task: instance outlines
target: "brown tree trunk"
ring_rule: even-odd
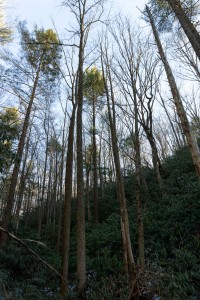
[[[25,215],[25,229],[27,228],[29,219],[29,215],[32,202],[33,197],[33,193],[31,184],[29,184],[28,197],[26,206]]]
[[[200,60],[200,36],[197,30],[188,17],[181,5],[180,0],[167,0],[172,9],[180,23],[184,31],[194,50],[199,60]]]
[[[121,222],[121,229],[122,237],[124,252],[125,270],[130,271],[132,270],[134,263],[134,258],[133,256],[131,242],[129,228],[129,222],[125,194],[123,180],[121,171],[119,153],[117,137],[116,130],[116,122],[114,98],[114,92],[113,92],[111,76],[107,59],[107,52],[106,55],[106,75],[102,61],[102,66],[104,82],[107,100],[108,113],[111,133],[112,146],[115,166],[117,185],[117,191],[120,204]],[[107,80],[105,76],[108,76],[109,84],[111,89],[110,94],[108,89]],[[111,97],[111,103],[109,102]]]
[[[25,170],[27,161],[29,144],[29,139],[28,137],[26,144],[26,152],[23,164],[22,171],[20,179],[19,189],[18,198],[15,215],[14,220],[15,218],[15,226],[16,226],[15,230],[17,233],[19,224],[20,216],[20,212],[22,204],[23,197],[25,188],[25,184],[30,172],[30,167],[31,169],[33,159],[37,145],[37,141],[32,152],[30,162],[32,162],[28,165],[25,173]]]
[[[78,23],[77,34],[79,40],[78,51],[78,55],[77,90],[77,105],[76,128],[77,137],[76,135],[77,173],[77,239],[77,277],[78,281],[77,288],[77,299],[85,299],[86,285],[86,258],[85,235],[85,210],[84,195],[83,172],[83,139],[82,135],[83,127],[83,120],[82,116],[83,110],[83,74],[84,56],[84,52],[86,45],[90,29],[95,22],[100,19],[102,12],[103,4],[104,0],[89,1],[85,0],[83,1],[80,0],[76,1],[66,1],[66,5],[70,8],[76,19]],[[101,13],[98,14],[100,9]]]
[[[139,261],[139,265],[142,271],[143,270],[144,270],[145,263],[144,244],[144,239],[143,218],[142,206],[141,197],[141,181],[142,177],[141,172],[141,160],[139,132],[138,111],[138,106],[136,92],[136,88],[134,82],[132,82],[134,99],[134,107],[135,127],[135,136],[134,140],[135,152],[135,165],[136,185],[136,199],[137,215],[137,219],[138,239],[138,243]]]
[[[41,197],[40,199],[38,209],[39,207],[38,216],[38,237],[40,240],[41,236],[42,224],[43,214],[43,210],[44,200],[45,190],[46,176],[47,168],[48,152],[49,134],[49,115],[47,122],[48,120],[47,131],[45,127],[46,117],[45,118],[44,122],[44,126],[46,137],[46,143],[45,160],[44,169],[43,173],[42,190]]]
[[[143,127],[145,131],[146,135],[151,147],[152,153],[152,160],[154,169],[156,176],[157,182],[159,186],[160,190],[164,196],[164,188],[163,181],[161,175],[162,166],[159,158],[158,153],[156,142],[154,136],[152,132],[146,128]]]
[[[65,192],[64,207],[63,218],[62,249],[62,269],[61,273],[64,279],[66,280],[61,279],[61,293],[67,300],[67,296],[68,288],[66,282],[68,279],[68,271],[69,259],[70,239],[70,235],[71,213],[71,207],[72,193],[73,171],[73,163],[74,141],[74,134],[75,122],[76,106],[74,103],[72,113],[70,120],[70,123],[68,137],[67,161],[66,163],[65,186]]]
[[[146,9],[149,19],[153,32],[160,56],[163,63],[169,84],[174,101],[176,108],[176,110],[180,120],[182,129],[185,136],[186,136],[187,142],[188,145],[190,150],[197,176],[198,176],[200,180],[200,152],[198,148],[198,146],[193,135],[191,131],[189,122],[182,102],[181,97],[178,90],[175,79],[172,72],[171,68],[167,60],[167,58],[165,54],[156,28],[151,14],[149,9],[146,5]]]
[[[83,152],[82,121],[83,99],[83,66],[84,50],[83,46],[84,40],[83,42],[84,33],[82,32],[80,37],[79,56],[78,82],[78,91],[77,98],[78,102],[77,115],[77,137],[76,141],[77,153],[77,265],[78,287],[78,297],[85,297],[86,281],[86,267],[85,232],[85,212],[84,197],[83,174]]]
[[[29,146],[29,138],[28,136],[26,143],[25,155],[24,157],[22,170],[20,180],[19,188],[18,199],[16,205],[16,209],[14,219],[15,227],[15,231],[17,234],[19,223],[19,216],[21,208],[22,202],[25,186],[25,182],[28,175],[28,173],[27,171],[25,172],[26,165],[27,161]]]
[[[17,156],[15,160],[10,186],[7,198],[7,201],[4,213],[2,222],[2,226],[4,229],[8,229],[8,226],[11,218],[11,214],[13,207],[15,193],[18,177],[20,166],[21,161],[23,153],[25,140],[26,138],[29,122],[31,112],[34,99],[39,78],[40,71],[41,65],[39,65],[34,82],[33,88],[32,91],[27,109],[24,122],[23,125],[22,131],[18,145]],[[0,236],[0,248],[1,248],[5,245],[7,237],[7,235],[1,231]]]

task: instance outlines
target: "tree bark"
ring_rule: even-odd
[[[139,132],[138,111],[138,107],[136,91],[136,86],[132,77],[133,98],[134,102],[134,107],[135,127],[135,136],[134,140],[135,150],[135,166],[136,186],[136,197],[137,217],[138,241],[139,262],[139,267],[140,265],[141,270],[144,270],[145,264],[144,243],[144,239],[143,218],[142,208],[141,195],[141,181],[142,177],[141,172],[141,152],[140,147]]]
[[[77,98],[78,102],[77,115],[77,137],[76,141],[77,151],[77,265],[78,287],[78,297],[85,297],[86,279],[86,267],[85,232],[85,212],[84,197],[83,174],[83,152],[82,121],[83,99],[83,72],[84,50],[84,33],[83,22],[81,25],[81,32],[79,48],[79,57],[78,80],[78,91]]]
[[[25,173],[25,170],[27,161],[29,146],[29,138],[28,136],[26,143],[25,155],[24,157],[22,170],[20,180],[19,188],[18,199],[17,201],[15,215],[14,217],[15,229],[16,234],[18,230],[20,216],[19,216],[21,208],[23,196],[25,188],[25,183],[28,176],[28,173],[29,167]]]
[[[187,143],[190,150],[197,176],[200,180],[200,152],[197,144],[193,135],[191,131],[189,122],[184,108],[178,88],[170,66],[168,62],[167,58],[164,52],[162,45],[160,41],[159,35],[156,28],[150,11],[148,7],[146,5],[146,9],[149,19],[153,32],[160,56],[164,66],[168,81],[174,101],[176,108],[176,110],[180,120],[182,129],[184,134],[186,137]]]
[[[43,173],[42,188],[41,198],[39,202],[38,220],[38,236],[39,240],[41,237],[42,223],[43,217],[44,199],[45,191],[46,177],[47,169],[48,153],[49,135],[50,119],[48,115],[47,122],[47,130],[45,126],[46,120],[46,116],[45,114],[44,127],[44,128],[46,136],[46,142],[45,159],[44,169]]]
[[[31,94],[24,121],[22,131],[18,145],[17,156],[15,160],[10,186],[6,205],[2,222],[2,227],[7,230],[11,217],[11,213],[13,208],[14,198],[17,183],[20,166],[21,161],[23,153],[25,141],[29,124],[29,121],[33,103],[39,78],[41,66],[41,64],[40,64],[36,73],[36,76],[34,82],[33,88]],[[7,236],[4,232],[0,232],[0,249],[4,246],[6,242]]]
[[[61,159],[59,177],[59,185],[60,193],[59,191],[58,209],[58,220],[57,239],[57,245],[56,243],[57,254],[59,254],[60,250],[61,231],[62,219],[62,210],[63,192],[63,173],[64,167],[65,149],[65,139],[66,129],[65,131],[66,124],[67,108],[67,104],[65,109],[63,126],[62,135],[62,142]],[[73,163],[73,151],[72,154],[71,160]],[[71,180],[71,187],[72,185],[72,178]],[[71,196],[72,194],[72,187],[71,189]]]
[[[116,130],[116,122],[114,96],[114,92],[113,92],[111,76],[109,68],[109,64],[107,60],[107,53],[105,54],[106,58],[106,68],[107,74],[105,74],[104,67],[102,61],[102,66],[104,82],[107,100],[108,114],[110,126],[111,133],[111,137],[113,152],[115,166],[117,185],[117,192],[120,204],[121,224],[121,229],[123,245],[124,252],[125,270],[128,272],[132,270],[134,263],[134,258],[133,256],[131,242],[129,228],[129,222],[125,194],[123,180],[120,166],[120,162],[118,144]],[[108,78],[111,91],[110,92],[111,96],[109,94],[106,75]],[[110,104],[110,97],[112,102]]]
[[[74,133],[75,123],[76,105],[73,105],[72,116],[71,114],[70,123],[68,137],[67,161],[66,163],[65,186],[65,192],[64,207],[63,218],[62,249],[62,269],[61,273],[64,279],[61,279],[61,293],[67,300],[67,296],[68,288],[66,283],[68,280],[68,271],[69,259],[70,239],[70,235],[71,213],[71,207],[72,193],[73,171],[73,163],[74,141]]]
[[[97,156],[96,137],[96,100],[94,95],[92,103],[93,109],[93,116],[92,114],[93,122],[93,133],[92,131],[93,139],[93,176],[94,184],[93,188],[94,202],[94,221],[96,226],[99,222],[98,207],[98,184],[97,165]]]
[[[190,20],[182,7],[182,6],[179,0],[167,0],[172,9],[180,23],[194,50],[199,60],[200,60],[200,36],[197,30]]]

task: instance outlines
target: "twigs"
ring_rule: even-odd
[[[16,241],[24,247],[34,256],[48,268],[51,270],[64,280],[66,283],[67,285],[67,282],[63,276],[53,267],[45,261],[34,251],[22,240],[18,238],[13,234],[7,231],[7,230],[0,226],[0,230],[6,234],[14,240]],[[44,247],[44,244],[40,242],[36,242],[41,245],[41,243]]]

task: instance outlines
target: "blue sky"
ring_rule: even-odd
[[[7,15],[11,14],[13,19],[17,17],[20,20],[26,20],[30,26],[37,24],[39,27],[42,26],[46,28],[48,27],[52,27],[52,23],[51,19],[53,19],[58,30],[62,32],[70,20],[70,16],[67,12],[67,9],[60,7],[61,0],[8,0],[8,6],[12,6],[12,9],[9,9]],[[110,3],[112,3],[113,11],[121,11],[130,15],[135,21],[139,17],[140,13],[137,7],[143,9],[145,4],[148,0],[109,0]]]

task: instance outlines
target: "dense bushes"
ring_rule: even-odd
[[[9,299],[47,299],[47,297],[54,299],[54,295],[58,295],[58,286],[59,282],[58,277],[51,271],[38,261],[38,259],[31,254],[23,247],[11,241],[7,246],[5,251],[0,251],[0,264],[1,272],[0,274],[2,295],[5,297],[5,290]],[[40,254],[49,264],[54,264],[54,268],[55,267],[59,268],[59,264],[55,261],[58,259],[54,253],[48,248],[31,243],[30,247],[36,252]]]
[[[200,221],[199,217],[200,207],[200,184],[196,177],[191,159],[186,148],[183,148],[167,159],[163,164],[163,180],[165,188],[164,197],[157,192],[158,188],[152,170],[143,168],[143,173],[149,191],[142,190],[142,199],[144,210],[145,245],[146,265],[146,271],[143,275],[144,283],[164,300],[179,300],[187,299],[192,300],[199,299],[200,289],[200,259],[199,255],[200,235]],[[128,290],[127,279],[123,272],[122,244],[121,244],[119,211],[115,188],[112,184],[107,186],[100,200],[100,216],[101,222],[97,227],[87,221],[86,228],[87,269],[88,283],[87,295],[89,299],[114,299],[127,299]],[[12,299],[59,299],[59,278],[34,258],[22,247],[11,241],[5,250],[0,252],[1,271],[0,275],[1,281],[1,292],[0,296],[5,297],[5,292]],[[130,228],[134,255],[137,259],[137,239],[136,210],[134,190],[134,174],[130,174],[125,180],[126,194],[128,202]],[[50,263],[58,270],[60,269],[60,257],[55,254],[55,243],[52,239],[51,227],[46,226],[43,231],[43,240],[49,247],[43,247],[34,243],[30,245],[42,258]],[[70,262],[70,269],[71,291],[73,296],[76,268],[76,243],[74,222],[73,221]],[[29,227],[25,230],[19,232],[20,237],[36,238],[35,222],[29,222]]]

